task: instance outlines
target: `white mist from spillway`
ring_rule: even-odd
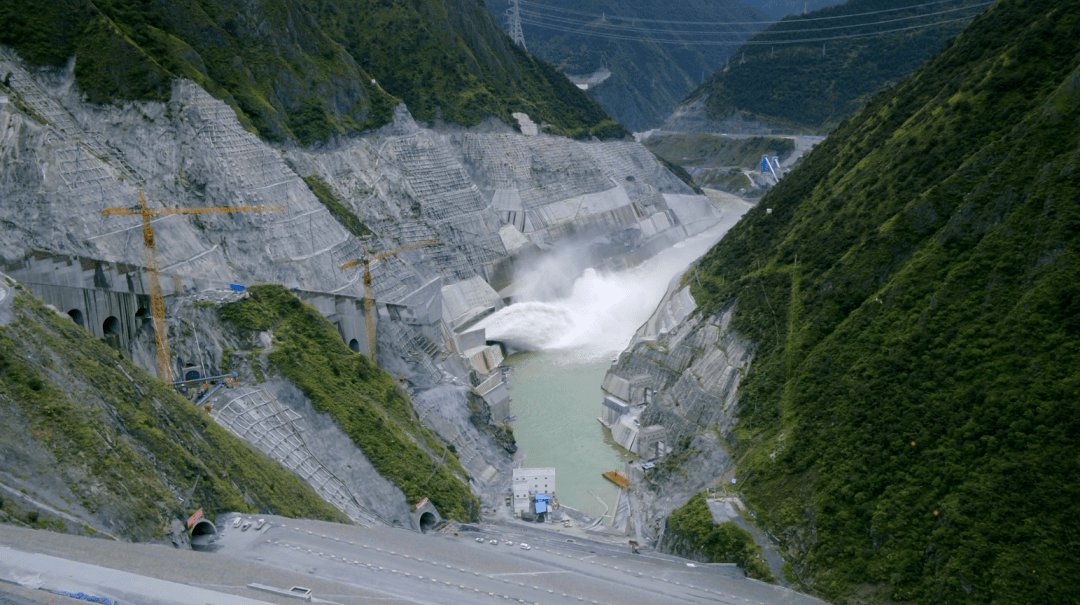
[[[485,328],[487,339],[501,341],[514,351],[558,351],[565,361],[572,364],[609,359],[627,347],[637,329],[646,322],[662,299],[670,282],[716,243],[740,216],[740,212],[710,229],[661,252],[634,268],[614,273],[602,273],[589,268],[574,282],[569,296],[552,300],[528,300],[512,304],[481,322],[477,327]],[[547,264],[543,270],[550,271],[556,269]],[[533,280],[544,277],[533,275]]]

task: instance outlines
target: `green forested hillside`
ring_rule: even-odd
[[[30,497],[90,523],[65,529],[80,532],[105,531],[120,538],[136,540],[163,539],[172,519],[184,519],[201,506],[211,519],[220,513],[235,511],[345,521],[345,517],[327,503],[293,473],[218,426],[205,413],[67,318],[48,308],[24,289],[10,289],[0,295],[0,344],[0,413],[5,425],[0,437],[4,484],[17,488]],[[5,492],[0,493],[0,520],[4,522],[65,530],[64,520]]]
[[[672,512],[667,520],[663,547],[664,551],[691,558],[696,557],[707,562],[737,564],[748,577],[772,583],[776,581],[767,562],[762,559],[762,550],[754,541],[752,535],[731,520],[718,524],[714,522],[703,492],[691,497],[688,503]]]
[[[810,153],[704,259],[691,287],[696,300],[711,311],[736,305],[733,327],[756,344],[753,366],[740,391],[741,418],[733,445],[748,499],[768,528],[781,539],[798,583],[835,602],[998,603],[1075,603],[1080,574],[1080,291],[1080,4],[1041,0],[999,0],[911,78],[881,94]]]
[[[633,131],[642,131],[659,126],[685,96],[716,70],[741,42],[772,20],[769,16],[737,0],[672,0],[660,3],[653,0],[545,0],[521,4],[522,27],[528,51],[552,63],[565,73],[584,76],[604,67],[612,73],[603,83],[588,87],[587,93],[618,121]],[[489,10],[504,23],[507,0],[485,0]],[[692,24],[701,22],[737,23],[733,25],[697,27]],[[651,22],[652,20],[683,21],[679,24]]]
[[[735,113],[781,127],[808,133],[825,133],[864,105],[873,94],[900,81],[915,71],[965,26],[966,21],[948,23],[944,22],[976,14],[985,7],[977,0],[956,0],[929,5],[916,0],[851,0],[841,5],[783,19],[748,40],[730,60],[688,96],[684,104],[703,98],[708,119],[719,121]],[[876,35],[864,34],[943,22],[933,27]],[[892,10],[904,6],[913,6],[910,10]],[[792,40],[811,40],[792,44]],[[970,5],[974,8],[953,11]]]
[[[474,125],[489,114],[515,125],[510,113],[524,110],[538,122],[550,122],[552,132],[574,136],[622,137],[626,132],[552,67],[520,51],[502,33],[482,4],[474,0],[429,1],[302,0],[115,0],[34,2],[30,0],[1,0],[0,5],[0,40],[33,64],[59,66],[75,55],[75,75],[81,90],[93,103],[120,100],[166,100],[174,77],[190,78],[232,106],[246,126],[270,141],[294,140],[305,145],[388,123],[395,103],[404,100],[415,117]]]

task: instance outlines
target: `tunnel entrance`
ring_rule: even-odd
[[[360,349],[358,339],[351,339],[348,344],[349,348],[354,352],[359,353]]]
[[[84,325],[84,321],[82,312],[78,309],[72,309],[67,312],[68,315],[77,325],[85,327]]]
[[[422,533],[426,533],[433,528],[438,522],[435,515],[430,512],[424,512],[420,518],[420,528]]]
[[[190,530],[191,544],[192,550],[210,550],[217,536],[216,528],[213,523],[205,519],[201,519]]]
[[[120,335],[120,322],[115,316],[109,316],[104,320],[102,327],[105,342],[114,349],[120,350],[121,346]]]

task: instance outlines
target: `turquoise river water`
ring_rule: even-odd
[[[739,201],[721,205],[722,219],[715,227],[660,253],[636,268],[613,274],[601,274],[589,268],[573,284],[570,293],[559,296],[545,295],[544,280],[560,272],[557,261],[538,268],[534,273],[515,280],[525,285],[519,292],[541,293],[515,296],[515,302],[478,325],[487,329],[487,338],[504,342],[522,352],[510,355],[505,362],[514,368],[511,377],[511,411],[517,418],[513,425],[522,467],[554,467],[556,471],[556,494],[560,502],[596,517],[614,512],[618,489],[600,475],[605,471],[623,468],[623,456],[599,422],[603,397],[600,385],[615,356],[628,347],[637,329],[647,320],[662,299],[668,285],[727,232],[751,205]]]

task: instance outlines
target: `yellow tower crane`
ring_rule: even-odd
[[[151,222],[151,216],[177,214],[222,213],[264,211],[284,211],[284,206],[270,207],[224,207],[148,209],[142,191],[139,195],[140,206],[132,208],[110,208],[102,210],[101,214],[106,216],[129,215],[142,217],[146,268],[149,280],[151,307],[157,351],[159,378],[167,384],[172,385],[173,379],[166,323],[164,300],[160,283],[158,259],[155,237]]]
[[[433,238],[394,250],[381,253],[369,257],[365,247],[363,257],[343,264],[340,268],[344,270],[362,264],[364,268],[364,312],[368,344],[368,351],[370,359],[377,365],[376,347],[375,304],[370,267],[371,262],[428,244],[435,243],[437,239]]]

